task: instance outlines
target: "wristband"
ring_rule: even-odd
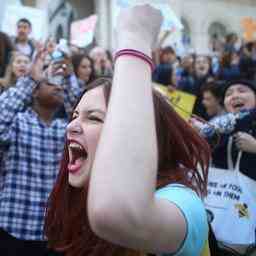
[[[142,60],[148,64],[150,65],[152,72],[154,71],[155,67],[155,66],[151,57],[148,56],[142,52],[132,49],[123,49],[116,52],[114,59],[115,62],[120,56],[128,55],[126,56],[132,56],[138,58]]]

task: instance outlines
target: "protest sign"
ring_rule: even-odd
[[[71,44],[73,44],[79,47],[85,47],[91,44],[93,41],[95,30],[98,18],[98,16],[96,15],[92,15],[87,18],[73,22],[71,25]]]
[[[243,34],[244,40],[248,42],[252,41],[256,39],[256,20],[251,17],[245,17],[241,20],[241,24],[244,32]]]
[[[33,27],[32,28],[32,32],[31,37],[35,39],[36,40],[46,39],[46,38],[48,34],[47,27],[48,29],[48,22],[47,15],[46,11],[39,9],[30,7],[26,7],[15,5],[7,5],[5,9],[5,12],[3,17],[2,30],[3,32],[7,33],[11,36],[15,36],[16,34],[16,24],[19,19],[24,18],[28,18],[31,23]]]
[[[177,90],[169,91],[167,87],[161,85],[155,84],[156,89],[160,91],[161,93],[167,97],[170,103],[177,113],[186,120],[187,120],[191,117],[194,105],[196,100],[196,96]]]

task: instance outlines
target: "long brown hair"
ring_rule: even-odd
[[[190,187],[198,193],[202,195],[206,193],[207,174],[210,152],[208,144],[182,119],[176,113],[167,102],[165,98],[157,91],[153,89],[153,95],[155,114],[158,149],[158,167],[157,188],[176,182]],[[86,205],[88,187],[87,183],[82,189],[74,188],[68,184],[68,175],[67,166],[69,159],[66,143],[59,173],[56,183],[50,196],[46,213],[45,228],[45,234],[49,241],[49,247],[65,252],[69,256],[99,256],[140,255],[140,253],[131,251],[112,244],[97,237],[91,230],[88,220]],[[95,80],[88,88],[89,90],[99,86],[103,86],[106,101],[108,104],[111,88],[111,80],[103,78]]]
[[[74,70],[76,76],[79,77],[78,72],[79,66],[80,66],[83,59],[87,59],[90,63],[91,69],[91,73],[89,77],[89,80],[85,82],[89,84],[90,83],[94,80],[95,80],[95,76],[94,63],[90,56],[86,54],[82,54],[78,53],[80,54],[74,54],[72,57],[72,63]]]

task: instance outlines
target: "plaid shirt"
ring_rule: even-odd
[[[43,231],[45,208],[49,194],[53,187],[59,167],[64,144],[65,130],[68,121],[64,119],[56,118],[48,125],[41,121],[36,112],[27,106],[32,101],[32,93],[37,84],[28,77],[19,80],[16,86],[8,90],[0,95],[0,151],[2,154],[2,158],[0,170],[0,227],[10,234],[19,239],[26,240],[44,240]],[[82,90],[79,86],[74,76],[71,76],[65,88],[65,109],[69,114],[75,102],[80,95]]]

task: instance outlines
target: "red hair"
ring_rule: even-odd
[[[190,187],[198,193],[202,195],[206,193],[207,177],[207,173],[209,164],[210,150],[206,141],[202,138],[181,118],[176,113],[160,93],[153,89],[153,98],[154,104],[156,125],[158,149],[158,167],[157,188],[176,182]],[[45,233],[48,239],[49,247],[59,251],[64,251],[66,256],[97,256],[128,255],[130,251],[103,240],[96,236],[92,231],[89,224],[87,213],[87,197],[88,183],[82,189],[74,188],[68,184],[68,176],[67,165],[69,160],[68,155],[67,144],[65,144],[64,152],[59,174],[55,185],[50,196],[46,213],[45,228]],[[108,104],[111,88],[111,80],[102,78],[94,81],[88,88],[89,90],[99,86],[103,86],[106,100]],[[140,254],[135,252],[136,255]]]

